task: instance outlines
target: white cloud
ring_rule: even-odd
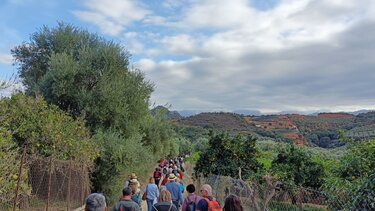
[[[12,55],[8,54],[0,53],[0,64],[12,64],[13,60]]]
[[[265,111],[296,110],[300,111],[327,109],[335,110],[364,107],[368,108],[375,103],[372,84],[375,79],[375,58],[375,48],[373,39],[375,32],[375,1],[371,0],[358,1],[354,0],[281,0],[272,10],[260,11],[252,7],[247,0],[204,0],[200,1],[192,0],[181,1],[169,0],[163,2],[162,11],[129,1],[125,1],[127,6],[111,6],[104,8],[107,3],[97,0],[91,0],[86,2],[97,3],[82,12],[88,12],[81,18],[88,17],[91,12],[93,17],[88,18],[107,33],[120,36],[128,49],[140,58],[134,64],[147,74],[148,78],[156,83],[156,89],[152,99],[162,104],[170,103],[177,109],[197,109],[210,110],[214,109],[233,110],[237,108],[250,108]],[[127,10],[140,8],[140,13],[136,16],[122,16]],[[182,11],[177,16],[172,10]],[[121,35],[125,27],[130,29]],[[121,1],[113,1],[121,5]],[[136,21],[138,25],[131,25]]]
[[[167,36],[165,37],[160,41],[170,53],[181,54],[192,54],[196,53],[196,49],[198,44],[198,40],[186,34],[179,34],[181,35],[171,36]]]
[[[109,1],[103,0],[86,0],[85,2],[86,10],[75,11],[74,14],[79,18],[85,21],[91,22],[99,26],[102,31],[111,35],[117,35],[127,26],[133,22],[141,20],[151,12],[137,3],[137,1],[129,0],[113,0]]]

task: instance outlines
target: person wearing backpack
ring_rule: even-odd
[[[161,177],[162,176],[159,168],[157,166],[157,169],[156,167],[153,175],[154,179],[156,185],[159,186],[159,184]]]
[[[188,192],[188,196],[184,199],[184,201],[182,205],[182,211],[195,211],[198,203],[198,202],[203,198],[195,194],[195,188],[194,184],[189,184],[188,186],[187,184],[186,191]]]
[[[222,211],[222,210],[219,203],[212,195],[212,189],[210,185],[206,184],[202,185],[202,186],[200,190],[201,194],[201,196],[204,198],[200,200],[197,205],[196,208],[197,211]]]
[[[159,190],[157,185],[155,184],[153,176],[149,178],[149,182],[146,186],[144,190],[145,195],[146,197],[144,200],[146,200],[147,204],[147,211],[152,211],[152,205],[157,202],[157,199],[159,195]],[[141,198],[143,199],[143,197]]]
[[[164,189],[165,190],[161,190],[157,203],[153,205],[153,207],[152,211],[178,211],[178,208],[172,203],[172,199],[171,194],[168,190]]]
[[[176,182],[177,177],[173,174],[170,174],[168,178],[169,182],[165,185],[168,191],[171,193],[173,205],[174,204],[178,209],[180,205],[181,205],[182,201],[182,194],[180,188],[180,184]]]
[[[140,211],[140,209],[139,205],[132,200],[132,189],[129,187],[125,187],[122,192],[122,196],[118,202],[116,202],[112,209],[112,211]]]

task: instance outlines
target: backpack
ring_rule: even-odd
[[[163,173],[164,175],[167,174],[168,171],[167,168],[163,168]]]
[[[161,176],[160,172],[159,171],[155,171],[154,174],[154,178],[160,178]]]
[[[172,172],[174,175],[177,175],[178,173],[177,169],[173,169]]]
[[[207,199],[209,198],[204,198],[206,201],[208,205],[208,209],[206,210],[211,211],[222,211],[222,210],[218,202],[217,202],[215,198],[214,198],[211,200]]]
[[[189,201],[188,199],[187,204],[187,211],[195,211],[196,209],[196,205],[195,201]],[[195,199],[196,201],[196,198]]]
[[[122,204],[120,204],[119,211],[135,211],[134,207],[126,206]]]
[[[131,198],[133,201],[139,205],[140,205],[142,200],[141,199],[140,193],[136,194],[137,193],[134,193]]]

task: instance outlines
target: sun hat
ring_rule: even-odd
[[[174,181],[176,178],[177,177],[173,174],[170,174],[168,178],[169,181]]]
[[[137,179],[137,177],[135,173],[131,173],[131,175],[129,175],[130,179]]]

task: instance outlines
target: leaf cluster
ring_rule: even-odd
[[[274,175],[282,180],[287,183],[298,186],[310,187],[315,188],[319,188],[323,184],[324,170],[323,165],[313,160],[312,155],[305,148],[293,145],[294,144],[289,144],[281,148],[278,154],[272,162],[270,170]]]
[[[250,136],[248,136],[245,138],[239,135],[232,137],[225,133],[211,137],[208,148],[202,152],[196,165],[195,170],[197,174],[201,173],[206,176],[209,174],[214,174],[234,177],[237,178],[239,177],[239,169],[241,169],[241,176],[248,177],[253,173],[260,171],[262,167],[256,159],[257,157],[257,150],[255,146],[256,139]]]
[[[65,160],[72,159],[91,165],[92,161],[98,156],[98,152],[92,142],[90,141],[89,134],[84,125],[84,121],[80,119],[75,120],[59,109],[55,106],[49,105],[40,97],[35,98],[26,96],[23,94],[17,94],[8,99],[4,97],[0,102],[0,124],[3,129],[11,133],[11,139],[20,146],[27,144],[28,153],[47,157],[52,155],[57,159]]]

